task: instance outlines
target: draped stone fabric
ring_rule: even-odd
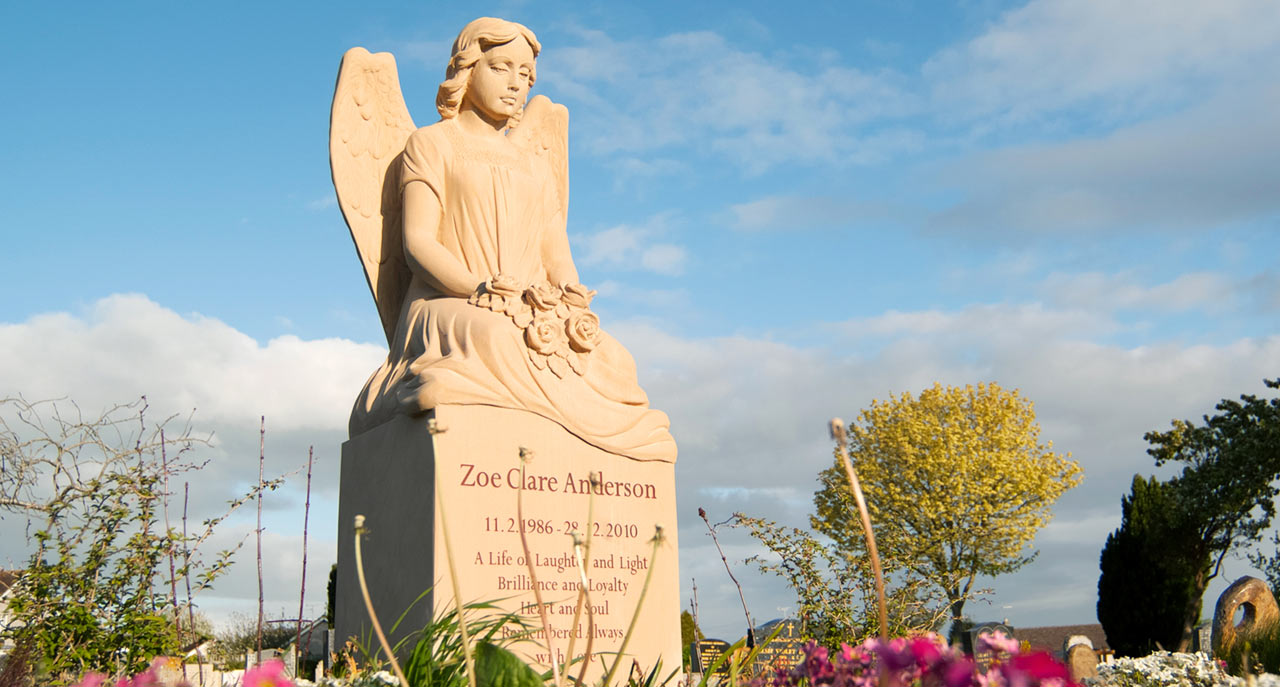
[[[674,462],[677,453],[666,414],[648,407],[647,396],[639,386],[632,356],[614,339],[603,331],[581,370],[561,375],[529,354],[525,330],[508,315],[439,293],[416,274],[410,283],[386,363],[370,378],[355,404],[350,423],[352,437],[391,419],[396,412],[418,413],[441,405],[486,405],[527,410],[556,422],[583,440],[606,451],[640,460]],[[553,175],[543,160],[501,138],[483,140],[465,133],[452,118],[412,133],[404,152],[401,185],[422,181],[436,194],[443,212],[436,239],[476,276],[488,281],[500,275],[527,286],[548,279],[541,248],[545,233],[563,225]]]

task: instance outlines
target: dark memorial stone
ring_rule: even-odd
[[[803,661],[804,655],[799,622],[793,619],[771,621],[756,629],[754,634],[758,641],[766,641],[757,655],[754,666],[757,671],[789,670]]]
[[[970,645],[972,649],[974,660],[980,670],[985,671],[991,666],[992,662],[998,660],[1003,662],[1009,658],[1009,654],[1005,652],[994,652],[987,650],[983,650],[978,640],[992,635],[997,632],[1001,632],[1006,637],[1011,638],[1016,637],[1013,628],[1003,623],[990,622],[974,626],[970,631]]]
[[[703,673],[708,671],[722,655],[726,653],[730,647],[729,643],[721,640],[713,639],[702,639],[691,644],[691,673]],[[714,668],[713,675],[726,675],[730,672],[727,660]]]

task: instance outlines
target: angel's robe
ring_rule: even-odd
[[[666,414],[648,407],[647,396],[638,383],[633,358],[606,332],[590,355],[585,374],[555,375],[551,369],[535,365],[525,341],[525,332],[506,315],[467,303],[467,299],[444,296],[415,274],[410,283],[386,363],[369,379],[355,404],[349,427],[352,436],[388,420],[398,411],[416,413],[442,405],[488,405],[530,411],[556,422],[583,440],[606,451],[640,460],[675,461],[676,449]],[[404,151],[400,183],[424,182],[436,195],[443,211],[436,239],[478,278],[487,280],[501,274],[527,284],[548,279],[542,256],[542,239],[558,220],[559,202],[552,171],[543,160],[503,140],[481,141],[462,132],[451,118],[413,132]]]

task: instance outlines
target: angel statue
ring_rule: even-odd
[[[566,235],[568,110],[541,95],[525,102],[534,83],[540,44],[528,27],[501,19],[483,18],[470,22],[458,36],[435,102],[441,121],[416,129],[403,101],[393,56],[354,48],[343,57],[331,115],[330,159],[338,199],[361,259],[388,340],[389,358],[367,381],[354,406],[348,429],[352,437],[392,419],[396,413],[418,414],[442,405],[485,405],[524,410],[546,417],[597,448],[639,460],[673,462],[677,452],[666,414],[650,408],[629,353],[601,327],[589,304],[596,293],[581,285]]]

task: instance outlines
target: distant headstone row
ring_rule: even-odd
[[[764,642],[758,651],[751,667],[753,672],[781,669],[788,670],[803,661],[803,642],[798,621],[790,619],[772,621],[755,629],[753,634],[756,640]],[[711,672],[716,675],[727,675],[729,671],[728,659],[716,665],[717,660],[729,650],[732,644],[718,639],[704,639],[693,642],[690,648],[692,673]]]

